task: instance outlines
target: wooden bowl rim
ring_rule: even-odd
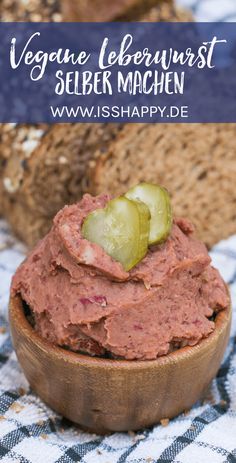
[[[100,358],[74,352],[52,344],[40,336],[32,327],[24,314],[22,300],[20,296],[10,296],[9,308],[10,316],[20,326],[21,332],[30,343],[34,342],[38,348],[57,359],[67,363],[82,365],[88,367],[104,368],[108,368],[136,370],[161,367],[183,361],[187,358],[189,360],[194,357],[199,355],[201,351],[203,351],[212,343],[216,343],[224,330],[231,321],[232,312],[231,303],[226,309],[221,311],[216,315],[214,331],[195,345],[183,347],[166,355],[161,356],[153,360],[136,360],[108,359]]]

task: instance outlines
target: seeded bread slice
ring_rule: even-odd
[[[88,20],[92,21],[99,20],[105,21],[108,16],[112,20],[135,20],[151,22],[166,21],[179,21],[184,22],[193,20],[192,14],[187,10],[176,6],[173,0],[116,0],[112,2],[109,0],[93,0],[89,2],[85,0],[32,0],[28,1],[22,0],[1,0],[0,5],[0,20],[9,22],[16,21],[27,21],[31,22],[48,21],[57,22],[69,20],[77,20],[82,21]],[[96,2],[101,3],[101,8],[93,8]],[[72,12],[74,8],[82,13]],[[99,17],[103,19],[95,19]]]
[[[188,11],[175,6],[172,0],[89,0],[32,0],[28,1],[22,0],[1,0],[0,5],[0,20],[9,22],[14,21],[29,21],[33,22],[46,21],[60,22],[61,20],[66,21],[92,21],[129,20],[154,21],[192,21],[192,16]]]
[[[187,22],[193,20],[192,14],[187,10],[176,6],[172,0],[117,0],[113,2],[109,0],[93,0],[90,2],[85,2],[85,0],[62,0],[62,11],[64,20],[69,21],[118,21],[142,21],[153,22],[166,21],[170,22],[175,21]],[[93,7],[96,3],[96,8]]]
[[[63,15],[66,21],[118,21],[124,21],[137,20],[152,8],[163,2],[163,0],[89,0],[91,1],[83,0],[62,0],[62,7]],[[166,4],[171,4],[173,0],[165,0]]]
[[[175,3],[167,1],[163,1],[158,5],[157,5],[152,8],[139,18],[139,21],[143,22],[161,22],[159,21],[168,22],[189,22],[193,21],[193,17],[190,11],[175,5]]]
[[[112,139],[121,131],[121,125],[99,124],[61,124],[52,126],[42,125],[30,125],[0,124],[0,213],[7,218],[16,234],[23,240],[31,246],[49,230],[53,216],[65,203],[71,203],[80,199],[81,195],[87,190],[88,178],[88,163],[95,156],[97,151],[102,152],[107,149]],[[21,0],[1,0],[0,5],[0,17],[2,21],[61,21],[60,3],[56,0],[32,0],[28,2]],[[170,21],[191,20],[190,16],[176,8],[171,0],[157,0],[157,5],[148,12],[146,7],[146,14],[139,20],[152,21]],[[154,2],[146,3],[150,6]]]
[[[87,166],[96,151],[102,152],[106,150],[108,145],[122,127],[118,124],[61,124],[48,127],[41,126],[27,127],[23,126],[13,127],[9,124],[4,124],[2,130],[3,134],[1,142],[0,193],[0,208],[2,213],[9,221],[17,235],[31,246],[49,230],[53,216],[63,205],[76,201],[87,189]]]
[[[60,0],[0,0],[0,20],[8,22],[21,21],[39,22],[46,21],[50,21],[57,22],[62,20],[61,10],[60,5]]]
[[[106,153],[97,153],[97,159],[90,162],[91,172],[90,189],[95,194],[106,191],[116,194],[123,193],[129,187],[142,181],[148,181],[164,185],[171,193],[175,215],[187,217],[195,223],[199,237],[209,246],[226,237],[236,232],[236,191],[235,187],[236,169],[236,149],[235,145],[236,129],[236,124],[133,124],[123,128]]]

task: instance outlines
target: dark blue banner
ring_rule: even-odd
[[[18,122],[23,123],[54,122],[236,122],[236,23],[24,23],[0,23],[0,122]]]

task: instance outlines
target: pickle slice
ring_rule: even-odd
[[[120,262],[125,270],[128,271],[138,263],[147,253],[150,228],[150,212],[148,208],[144,203],[137,201],[132,201],[125,197],[119,197],[108,202],[106,208],[95,210],[86,217],[82,227],[82,234],[84,238],[99,245],[114,259]]]
[[[168,192],[164,188],[157,185],[146,183],[142,183],[130,189],[125,195],[128,199],[141,201],[147,205],[149,209],[151,214],[150,229],[149,240],[149,244],[154,244],[159,243],[165,240],[168,236],[170,232],[172,224],[172,216],[171,203],[170,198]]]

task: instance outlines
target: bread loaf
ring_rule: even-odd
[[[30,125],[0,124],[0,213],[7,218],[16,234],[24,241],[31,246],[49,230],[53,216],[65,204],[77,201],[87,189],[89,178],[88,165],[97,152],[102,153],[108,151],[110,143],[121,130],[121,126],[114,124],[61,124],[49,126],[45,125]],[[62,18],[58,1],[52,0],[32,0],[28,2],[21,0],[2,0],[0,4],[0,17],[2,21],[60,21]],[[152,21],[178,21],[191,19],[190,15],[176,8],[171,0],[145,1],[145,14],[139,20]],[[127,5],[144,5],[144,1],[126,1],[112,2],[112,4]],[[158,5],[150,9],[146,8],[154,3]],[[137,8],[136,13],[132,19],[136,19]]]
[[[4,124],[0,140],[1,145],[0,186],[0,209],[2,213],[8,220],[19,237],[31,246],[49,230],[53,216],[62,206],[77,200],[87,189],[87,179],[86,174],[88,164],[96,151],[105,152],[109,143],[122,127],[118,124],[64,124],[54,125],[50,127],[38,126],[27,127],[23,126],[13,127],[9,124]]]
[[[168,1],[169,2],[163,1],[158,5],[152,8],[139,18],[139,21],[152,22],[159,22],[161,21],[166,22],[189,22],[193,21],[193,17],[190,11],[186,9],[180,7],[176,7],[175,3]]]
[[[172,0],[116,0],[111,2],[110,0],[92,0],[88,2],[84,0],[62,0],[62,11],[64,20],[69,21],[120,21],[144,21],[153,22],[166,21],[170,22],[175,21],[179,21],[184,22],[193,20],[191,13],[187,10],[176,6]]]
[[[56,22],[61,21],[62,17],[60,9],[60,0],[0,0],[0,20],[8,22],[17,21],[29,21],[33,22],[50,21]]]
[[[90,190],[95,194],[105,191],[109,191],[115,194],[123,193],[130,186],[143,181],[158,183],[166,186],[171,193],[175,215],[188,217],[196,226],[199,237],[209,246],[226,237],[236,232],[236,192],[235,188],[236,170],[236,150],[235,146],[236,124],[133,124],[125,127],[110,145],[107,153],[96,153],[96,159],[90,161],[91,171]]]
[[[14,21],[30,21],[34,22],[45,21],[51,21],[55,22],[62,21],[100,21],[123,20],[160,21],[192,21],[192,16],[188,11],[175,6],[172,0],[88,0],[32,0],[28,1],[22,0],[1,0],[0,5],[0,20],[9,22]]]
[[[138,19],[152,7],[163,1],[161,0],[89,0],[91,1],[83,0],[62,0],[62,7],[63,15],[66,21],[114,21],[118,20],[123,21]],[[165,0],[166,4],[169,0]]]

